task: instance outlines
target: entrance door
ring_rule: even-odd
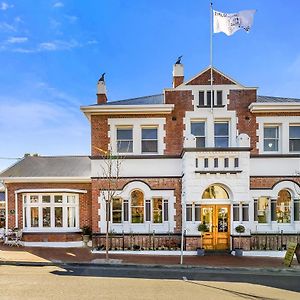
[[[230,235],[230,205],[201,205],[201,221],[206,224],[208,228],[208,232],[204,232],[202,237],[203,243],[203,247],[208,250],[225,250],[229,249]]]

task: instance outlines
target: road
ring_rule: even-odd
[[[20,266],[10,266],[0,265],[0,299],[59,299],[114,299],[200,299],[211,300],[220,299],[254,299],[258,300],[293,299],[300,299],[300,273],[264,272],[255,273],[246,271],[240,272],[221,270],[177,269],[115,266],[111,267],[59,266],[30,267]]]

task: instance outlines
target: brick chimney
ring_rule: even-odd
[[[173,67],[173,88],[175,88],[184,82],[184,68],[183,64],[179,63],[175,63]]]
[[[98,81],[97,86],[97,104],[103,104],[107,103],[107,100],[105,80],[104,77],[105,73],[103,73],[101,77]]]

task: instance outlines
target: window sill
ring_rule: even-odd
[[[197,108],[211,108],[211,106],[209,105],[197,105]],[[226,106],[224,105],[214,105],[213,108],[223,108]]]

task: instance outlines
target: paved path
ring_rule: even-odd
[[[223,273],[209,272],[208,274],[196,272],[192,273],[188,270],[165,270],[159,269],[155,270],[142,267],[138,268],[126,268],[113,267],[101,268],[92,266],[88,267],[31,267],[9,266],[0,266],[0,283],[1,299],[23,299],[70,299],[149,299],[153,300],[160,299],[203,299],[207,300],[224,299],[250,299],[255,300],[299,299],[300,294],[293,290],[299,290],[298,284],[300,277],[294,274],[294,276],[278,274],[240,274],[228,272]]]

